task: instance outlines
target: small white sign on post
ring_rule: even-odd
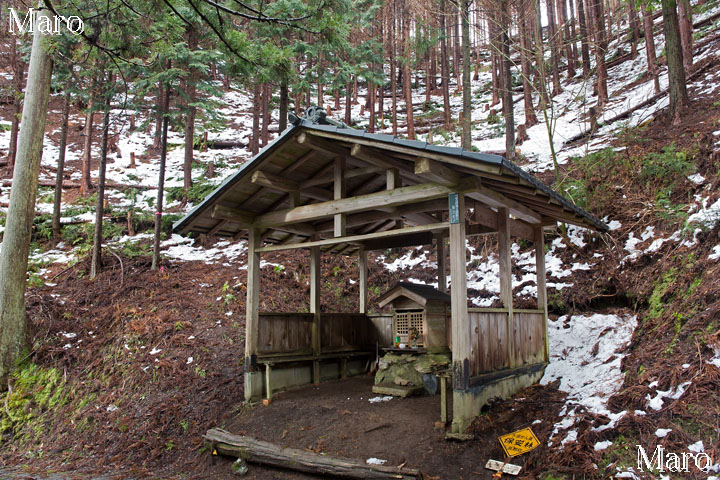
[[[520,473],[522,467],[517,465],[506,463],[491,459],[486,463],[485,468],[491,470],[508,474],[516,476]]]

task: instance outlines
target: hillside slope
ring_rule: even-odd
[[[637,476],[636,443],[652,452],[658,443],[675,452],[708,452],[716,474],[720,467],[720,401],[716,395],[720,373],[720,265],[720,64],[717,20],[699,33],[712,40],[698,47],[689,87],[692,104],[680,125],[671,126],[663,111],[668,99],[662,97],[589,135],[588,111],[595,101],[580,77],[564,82],[564,92],[555,97],[556,113],[552,140],[543,123],[528,130],[529,139],[519,146],[521,164],[609,223],[611,230],[606,236],[561,226],[550,236],[547,254],[552,362],[541,384],[495,405],[472,427],[477,439],[461,445],[446,445],[430,427],[416,432],[427,451],[404,459],[446,479],[482,470],[486,458],[501,455],[495,436],[532,424],[544,446],[523,459],[527,477],[553,478],[579,476],[633,478]],[[166,215],[163,270],[149,272],[149,233],[128,236],[127,211],[133,211],[135,229],[142,233],[154,219],[154,189],[110,189],[105,270],[95,281],[88,280],[88,234],[94,202],[65,191],[63,241],[56,245],[48,239],[49,189],[40,189],[27,302],[31,321],[30,350],[0,401],[0,465],[29,471],[102,472],[118,477],[230,478],[227,462],[212,462],[200,436],[211,426],[231,426],[280,443],[362,458],[377,454],[375,445],[346,446],[342,423],[286,429],[274,411],[241,406],[246,248],[244,241],[188,239],[168,234],[173,215]],[[173,131],[168,166],[167,211],[178,217],[250,157],[243,148],[197,150],[190,204],[181,204],[183,134]],[[108,181],[150,187],[156,182],[158,153],[152,149],[152,129],[127,131],[126,112],[113,112],[115,141]],[[262,282],[274,289],[261,298],[262,310],[302,310],[308,302],[308,260],[303,252],[263,256]],[[435,265],[432,253],[419,248],[382,251],[371,257],[372,300],[397,280],[434,281]],[[602,116],[608,120],[653,96],[642,53],[609,69],[611,99]],[[477,239],[471,243],[468,282],[474,305],[489,306],[499,300],[493,239]],[[329,310],[353,310],[358,294],[353,259],[323,257],[323,306]],[[474,84],[474,146],[482,151],[503,149],[502,128],[485,108],[489,101],[487,64]],[[231,90],[224,93],[226,128],[209,137],[247,141],[252,107],[245,92]],[[516,302],[532,301],[534,258],[524,244],[513,246]],[[41,180],[52,181],[57,153],[59,98],[53,98]],[[79,177],[82,116],[72,111],[68,180]],[[378,435],[388,445],[407,443],[404,429],[387,428]],[[423,107],[424,93],[419,84],[417,116],[431,118],[441,99]],[[250,478],[306,478],[310,477],[254,468]],[[307,395],[301,399],[308,411],[329,409],[320,396]],[[457,131],[434,135],[435,143],[458,144]],[[555,145],[562,171],[553,172],[548,141]],[[0,212],[5,212],[10,190],[3,182],[0,192]],[[621,38],[610,44],[611,55],[630,50]],[[717,14],[718,2],[710,2],[697,21]],[[352,113],[358,127],[368,124],[356,104]],[[0,131],[0,150],[6,151],[9,132]],[[130,151],[137,153],[138,167],[128,168]],[[338,418],[368,402],[337,410]],[[686,476],[705,478],[714,473],[693,471]],[[522,102],[516,102],[516,118],[522,123]],[[9,106],[2,105],[3,126],[9,118]],[[208,179],[208,163],[213,162],[216,176]],[[461,97],[453,97],[455,118]]]

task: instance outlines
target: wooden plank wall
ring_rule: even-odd
[[[536,313],[522,312],[514,311],[514,318],[515,327],[514,332],[514,343],[515,365],[519,366],[544,362],[545,333],[542,313]]]
[[[260,313],[258,327],[258,354],[312,353],[312,332],[313,314],[309,313]]]
[[[390,347],[394,346],[393,329],[392,323],[393,319],[393,315],[389,314],[376,314],[367,316],[374,327],[380,348]]]
[[[513,362],[509,362],[508,351],[507,312],[486,312],[470,309],[469,318],[472,335],[471,338],[470,375],[474,376],[499,370],[542,362],[544,358],[544,342],[543,313],[520,312],[515,311],[514,315],[513,350],[512,348]]]
[[[320,330],[321,352],[352,350],[365,350],[371,347],[374,348],[377,337],[374,326],[368,317],[363,314],[341,313],[322,313]]]

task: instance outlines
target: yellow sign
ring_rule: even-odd
[[[506,454],[511,457],[517,456],[528,452],[539,446],[539,441],[530,428],[525,428],[500,437],[499,440]]]

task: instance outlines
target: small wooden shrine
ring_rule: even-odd
[[[423,347],[431,352],[448,351],[450,343],[449,327],[451,298],[448,294],[440,291],[431,286],[414,283],[399,283],[378,299],[378,306],[382,308],[389,304],[392,304],[393,314],[392,326],[393,337],[396,344],[406,345],[411,348],[418,347]]]

